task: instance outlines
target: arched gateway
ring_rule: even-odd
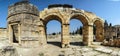
[[[70,7],[65,7],[65,5],[62,5],[57,7],[57,6],[58,5],[54,6],[51,8],[46,8],[42,11],[40,13],[40,18],[41,22],[43,22],[42,26],[39,28],[45,28],[47,22],[54,19],[55,20],[59,20],[57,21],[61,22],[62,28],[61,26],[62,32],[62,40],[61,44],[62,42],[62,47],[64,47],[68,45],[69,45],[70,40],[69,29],[69,24],[71,19],[74,18],[75,18],[81,21],[83,25],[83,43],[86,45],[91,45],[93,41],[93,27],[94,23],[96,26],[96,30],[97,28],[96,33],[96,40],[99,41],[103,41],[104,37],[104,24],[103,26],[104,21],[102,20],[94,14],[93,13],[82,10],[77,9]],[[44,32],[40,32],[45,34],[40,34],[43,35],[45,36],[46,33],[44,31],[47,29],[42,29],[40,30]],[[44,39],[47,37],[43,37]],[[43,26],[45,27],[42,27]]]
[[[38,44],[42,45],[47,44],[46,37],[46,24],[51,20],[56,20],[60,22],[61,24],[61,31],[62,29],[61,34],[62,38],[61,45],[63,47],[69,46],[70,41],[69,28],[70,20],[73,18],[75,18],[81,21],[83,25],[83,42],[84,44],[90,46],[88,45],[92,45],[93,39],[93,25],[96,25],[96,40],[99,41],[103,41],[104,37],[104,21],[102,20],[94,14],[90,12],[74,8],[70,5],[61,5],[55,4],[57,5],[51,5],[47,8],[46,8],[42,11],[38,12],[37,8],[36,7],[32,5],[27,2],[27,5],[26,2],[20,2],[18,3],[17,3],[9,7],[8,22],[8,27],[9,31],[8,29],[9,34],[8,34],[10,41],[10,43],[15,43],[13,42],[17,43],[16,42],[20,44],[21,45],[25,45],[31,43],[31,45],[40,45]],[[13,10],[12,8],[17,8]],[[16,19],[17,20],[12,20],[12,19]],[[16,18],[18,17],[19,19]],[[16,12],[17,11],[19,12]],[[18,28],[15,28],[16,27]],[[14,40],[15,39],[17,40]]]

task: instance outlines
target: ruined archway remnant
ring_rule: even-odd
[[[9,34],[8,34],[10,41],[10,43],[13,43],[13,34],[19,38],[14,38],[18,40],[18,44],[20,44],[22,46],[26,46],[43,45],[47,44],[46,37],[46,24],[51,20],[56,20],[60,22],[61,24],[61,35],[62,39],[61,44],[62,47],[69,47],[70,40],[69,29],[69,23],[72,18],[75,18],[81,21],[83,25],[83,43],[88,46],[92,44],[93,40],[93,27],[94,23],[99,29],[100,26],[100,31],[97,31],[97,33],[98,33],[96,37],[98,37],[98,41],[102,41],[104,37],[103,38],[104,34],[100,34],[104,32],[103,29],[103,27],[104,21],[102,20],[94,14],[90,12],[74,8],[73,7],[73,6],[65,4],[63,5],[58,4],[56,5],[51,5],[47,8],[46,8],[42,11],[39,12],[36,6],[33,5],[26,1],[22,1],[24,2],[19,2],[14,4],[10,6],[9,5],[8,16],[7,20],[8,22],[8,27],[9,31],[8,29]],[[11,26],[16,25],[17,25],[17,29],[17,33],[14,33],[15,29]]]
[[[102,34],[104,31],[101,31],[103,30],[103,26],[104,21],[102,20],[94,14],[90,12],[82,10],[77,9],[70,7],[64,7],[64,5],[57,5],[59,6],[55,5],[52,7],[51,5],[49,8],[45,8],[44,10],[40,12],[40,19],[41,17],[43,21],[46,20],[46,16],[55,15],[56,15],[62,20],[59,22],[62,22],[62,28],[61,26],[62,32],[62,40],[61,44],[62,42],[62,47],[69,46],[70,39],[69,36],[69,23],[72,18],[75,18],[81,21],[83,25],[83,43],[86,45],[91,45],[93,41],[93,26],[94,24],[98,25],[98,27],[101,27],[101,30],[100,30]],[[104,34],[100,35],[99,36],[100,33],[97,34],[98,39],[101,39],[97,41],[102,41],[104,37],[103,38]],[[96,20],[101,22],[99,24],[103,25],[102,26],[100,26],[94,22],[96,22]]]
[[[96,32],[95,36],[96,40],[94,41],[101,42],[104,40],[104,27],[103,23],[105,23],[103,21],[97,18],[94,22],[94,23],[96,29],[96,30],[95,34]]]

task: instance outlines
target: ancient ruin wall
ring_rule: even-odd
[[[0,38],[7,38],[7,29],[5,28],[0,28]]]
[[[9,32],[10,36],[9,34],[10,41],[11,43],[14,42],[14,36],[16,40],[17,38],[18,40],[17,39],[18,43],[23,45],[24,46],[34,45],[32,44],[35,43],[33,44],[38,43],[39,33],[38,29],[37,31],[38,27],[37,23],[39,20],[39,12],[36,6],[33,5],[26,1],[21,1],[23,2],[18,2],[10,6],[9,5],[8,16],[8,26]],[[15,27],[13,26],[18,25]]]

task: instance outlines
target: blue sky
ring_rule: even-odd
[[[114,24],[112,25],[120,24],[119,20],[120,22],[120,0],[30,0],[30,2],[38,7],[40,11],[47,7],[49,4],[68,4],[73,5],[73,7],[80,9],[81,9],[95,13],[96,15],[104,19],[105,20],[109,21],[107,22]],[[19,0],[0,0],[0,27],[6,27],[7,21],[6,22],[7,15],[8,5],[12,4],[18,1],[21,1]],[[61,26],[59,22],[55,21],[50,21],[47,25],[49,26],[47,26],[48,28],[48,32],[53,32],[58,31],[56,32],[60,31],[61,27],[60,29]],[[80,21],[76,20],[72,20],[70,24],[71,24],[70,28],[70,31],[73,31],[73,29],[77,29],[77,27],[79,27],[81,25]],[[71,27],[72,26],[76,24],[79,24],[79,26]],[[56,28],[56,30],[54,30],[50,31],[51,28]],[[55,26],[51,26],[54,24],[55,24]]]

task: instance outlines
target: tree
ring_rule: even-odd
[[[81,25],[79,31],[80,31],[79,34],[82,35],[82,29],[83,31],[82,27],[83,28]]]
[[[112,24],[112,23],[110,23],[109,25],[111,28]]]
[[[76,29],[75,34],[78,34],[79,33],[79,29],[77,27],[77,31]]]
[[[52,32],[52,35],[56,35],[55,31],[53,34]]]
[[[57,33],[60,34],[61,34],[61,32]]]
[[[76,33],[73,31],[72,34],[73,35]]]
[[[70,35],[72,35],[72,32],[70,32]]]
[[[105,20],[104,27],[105,30],[109,29],[108,28],[108,24],[107,20]]]
[[[108,23],[107,20],[105,20],[104,27],[108,27]]]
[[[76,28],[78,29],[74,32],[73,30],[72,34],[78,34],[82,35],[82,26],[79,27],[81,28]]]

